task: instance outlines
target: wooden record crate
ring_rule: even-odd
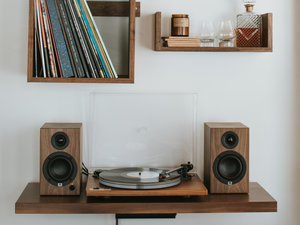
[[[28,58],[27,81],[30,82],[49,82],[72,83],[134,83],[135,54],[135,18],[140,16],[140,2],[136,2],[135,0],[123,1],[87,1],[93,16],[98,16],[125,17],[129,17],[129,47],[128,60],[129,64],[128,69],[128,74],[124,75],[118,75],[118,79],[110,78],[62,78],[60,77],[56,78],[52,78],[36,77],[34,69],[35,68],[34,45],[35,30],[34,21],[34,0],[29,0],[29,17],[28,40]]]

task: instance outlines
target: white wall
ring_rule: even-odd
[[[163,35],[168,35],[169,24],[168,19],[172,13],[188,13],[191,21],[191,35],[197,35],[197,22],[205,20],[234,19],[236,14],[244,11],[241,0],[212,0],[208,1],[184,0],[141,0],[141,17],[136,19],[136,75],[135,84],[77,84],[27,83],[27,54],[28,0],[0,0],[0,121],[0,224],[70,224],[77,225],[87,222],[97,224],[115,224],[114,215],[15,215],[14,205],[27,183],[39,181],[39,129],[45,122],[82,121],[86,107],[86,95],[93,91],[109,93],[162,92],[199,93],[199,116],[200,143],[198,151],[203,153],[203,123],[207,121],[240,121],[250,127],[250,181],[259,182],[278,202],[278,213],[206,214],[179,214],[176,220],[144,220],[142,224],[181,224],[186,222],[190,224],[271,225],[298,225],[300,220],[300,196],[299,192],[300,180],[299,127],[299,45],[299,18],[296,14],[300,7],[299,0],[258,0],[255,11],[263,13],[272,11],[274,19],[274,53],[206,53],[154,52],[154,12],[162,11]],[[123,220],[119,224],[140,224],[141,220]],[[198,165],[200,176],[203,177],[203,165]]]

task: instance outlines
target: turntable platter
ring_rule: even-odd
[[[177,172],[171,173],[169,177],[163,180],[159,181],[159,174],[168,170],[152,168],[148,168],[134,167],[132,168],[121,168],[109,170],[104,171],[99,174],[99,182],[104,185],[112,187],[127,189],[156,189],[170,187],[177,185],[181,182],[180,176]]]

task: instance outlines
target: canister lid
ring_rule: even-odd
[[[179,18],[188,18],[188,14],[172,14],[172,17]]]

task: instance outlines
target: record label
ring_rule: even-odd
[[[126,174],[126,176],[134,178],[143,179],[157,178],[157,182],[158,181],[159,175],[159,173],[155,172],[144,171],[140,171],[138,172],[130,172]]]

